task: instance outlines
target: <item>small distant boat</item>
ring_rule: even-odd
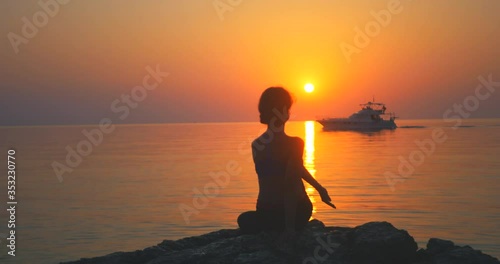
[[[324,118],[316,121],[322,125],[324,130],[353,130],[370,131],[386,129],[393,129],[397,128],[395,121],[396,117],[394,113],[390,113],[386,114],[386,106],[382,103],[376,103],[374,99],[373,101],[360,105],[362,109],[347,118]]]

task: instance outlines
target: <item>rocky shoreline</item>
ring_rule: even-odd
[[[185,238],[174,241],[166,240],[155,246],[132,252],[117,252],[104,256],[92,258],[84,258],[77,261],[67,262],[63,264],[116,264],[120,263],[135,264],[226,264],[249,264],[253,263],[266,264],[290,263],[313,264],[328,263],[351,264],[500,264],[500,260],[467,246],[457,246],[451,241],[434,238],[429,239],[426,249],[419,249],[414,239],[404,230],[397,229],[391,224],[387,222],[372,222],[352,228],[342,227],[327,227],[321,222],[313,219],[308,225],[305,231],[299,235],[292,250],[279,250],[272,242],[276,239],[271,235],[264,233],[256,235],[242,235],[238,229],[225,229],[198,236]]]

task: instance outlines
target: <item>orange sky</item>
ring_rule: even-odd
[[[59,7],[58,11],[34,37],[14,48],[8,36],[9,32],[22,36],[23,17],[30,19],[42,9],[38,1],[0,1],[0,33],[4,36],[1,49],[0,74],[2,95],[0,113],[0,124],[59,124],[96,123],[105,116],[122,123],[164,122],[258,121],[256,106],[260,93],[268,86],[281,84],[293,92],[297,100],[292,112],[297,120],[313,119],[317,116],[343,116],[357,110],[358,104],[369,100],[374,96],[402,118],[441,118],[446,109],[474,94],[475,87],[479,84],[478,77],[492,74],[494,80],[500,80],[500,0],[486,0],[400,1],[399,13],[391,15],[391,21],[370,39],[370,43],[347,60],[340,47],[341,43],[354,44],[356,26],[361,29],[375,20],[371,12],[386,10],[392,1],[357,0],[351,1],[242,1],[226,12],[218,13],[212,0],[186,1],[168,1],[150,0],[138,1],[100,0],[72,1]],[[140,84],[147,73],[145,67],[158,65],[170,74],[158,89],[149,92],[146,99],[122,122],[110,108],[111,102]],[[497,91],[487,100],[482,101],[478,110],[472,113],[472,117],[500,117],[500,95]],[[314,83],[316,90],[310,94],[303,92],[303,85],[308,82]],[[220,0],[219,8],[239,1]]]

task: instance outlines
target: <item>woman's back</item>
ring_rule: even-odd
[[[294,156],[302,160],[302,148],[303,144],[301,139],[296,137],[289,137],[283,133],[273,134],[272,140],[269,140],[269,132],[258,138],[253,142],[252,146],[255,169],[257,173],[259,182],[259,194],[257,204],[257,209],[276,209],[283,208],[284,204],[285,191],[289,187],[286,180],[286,171],[289,160]],[[308,198],[303,185],[301,181],[303,191],[298,194],[300,198]]]

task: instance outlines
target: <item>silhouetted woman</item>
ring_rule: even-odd
[[[312,213],[312,205],[307,195],[302,179],[309,183],[318,191],[323,201],[331,201],[327,191],[315,180],[303,165],[303,156],[304,144],[303,140],[297,137],[291,137],[285,134],[285,125],[289,118],[289,112],[293,102],[291,96],[288,91],[280,87],[272,87],[265,90],[260,99],[258,107],[260,114],[260,122],[268,126],[268,130],[252,142],[253,157],[259,183],[259,191],[256,210],[243,213],[238,217],[238,224],[242,232],[246,234],[257,233],[263,231],[284,233],[284,238],[288,239],[294,236],[296,231],[303,229],[307,224]]]

